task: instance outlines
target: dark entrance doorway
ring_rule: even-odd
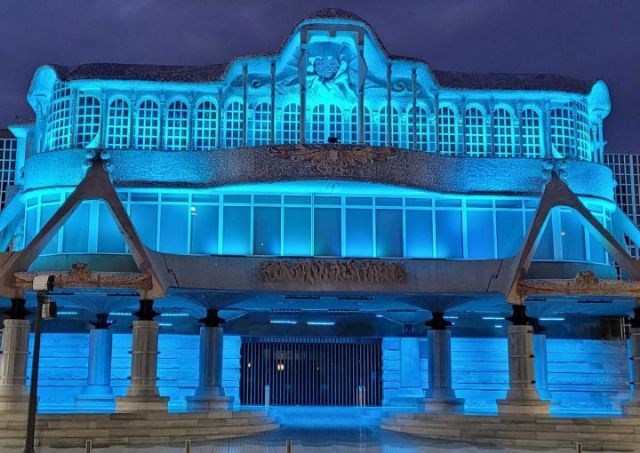
[[[373,406],[381,405],[382,396],[382,351],[380,338],[333,338],[311,337],[243,337],[241,349],[241,382],[240,395],[241,405],[264,405],[267,397],[270,405]]]

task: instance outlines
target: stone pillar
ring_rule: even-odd
[[[513,305],[513,315],[506,319],[513,323],[508,330],[508,340],[509,388],[506,399],[497,401],[499,414],[549,415],[549,401],[541,401],[536,385],[535,374],[534,329],[531,324],[535,321],[526,315],[525,305]]]
[[[153,300],[140,300],[140,310],[133,314],[139,319],[133,322],[131,374],[131,382],[125,397],[116,397],[116,412],[135,412],[166,411],[169,397],[160,397],[157,385],[158,330],[160,325],[152,319],[159,314],[153,310]]]
[[[90,323],[94,326],[89,333],[89,342],[88,375],[87,385],[82,393],[76,397],[76,405],[94,408],[98,406],[105,405],[112,406],[114,400],[111,385],[112,336],[109,326],[112,324],[108,319],[108,313],[96,314],[96,320]]]
[[[537,323],[534,327],[534,366],[536,386],[540,397],[543,400],[550,400],[551,396],[548,387],[548,376],[547,353],[546,336],[542,328]]]
[[[8,318],[4,320],[4,330],[2,338],[2,355],[0,359],[0,412],[27,412],[29,395],[26,387],[26,375],[30,327],[30,320],[23,319],[29,314],[25,307],[25,299],[11,299],[11,309],[7,312]]]
[[[432,319],[424,324],[431,328],[428,332],[428,366],[429,386],[425,391],[425,397],[419,405],[425,412],[443,413],[462,412],[464,404],[464,399],[456,398],[455,392],[452,387],[451,335],[451,331],[446,328],[452,324],[444,319],[444,314],[440,312],[432,312]]]
[[[631,320],[630,334],[628,343],[630,375],[631,379],[630,384],[630,390],[631,396],[630,400],[623,405],[623,415],[640,416],[640,307],[634,308],[634,316]]]
[[[194,396],[186,397],[188,409],[205,411],[216,410],[229,410],[233,401],[232,397],[225,396],[222,384],[223,352],[223,326],[224,320],[218,317],[218,310],[209,309],[205,318],[199,320],[204,324],[200,329],[199,374],[199,383]]]

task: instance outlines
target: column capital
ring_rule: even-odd
[[[226,321],[218,316],[219,310],[215,309],[208,309],[205,317],[199,319],[198,322],[202,323],[206,327],[221,327]]]
[[[136,317],[141,321],[152,321],[157,316],[161,313],[154,311],[153,306],[154,300],[150,299],[140,299],[139,304],[139,309],[132,314]]]
[[[526,313],[526,306],[523,304],[519,305],[513,304],[512,307],[512,315],[504,318],[515,326],[518,325],[526,325],[535,327],[534,322],[535,324],[534,318],[529,317]]]
[[[23,320],[32,313],[26,309],[26,299],[22,298],[11,298],[11,305],[9,309],[4,313],[11,319]]]
[[[96,329],[108,329],[113,323],[114,322],[108,319],[109,315],[108,313],[97,313],[96,316],[95,320],[88,322]]]
[[[436,312],[432,312],[432,317],[430,321],[425,322],[425,326],[429,327],[433,330],[444,330],[453,324],[444,318],[444,312],[434,311]]]

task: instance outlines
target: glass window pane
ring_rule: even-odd
[[[369,257],[373,256],[373,222],[371,209],[346,209],[346,255],[352,257]]]
[[[297,207],[295,208],[285,208],[284,215],[284,255],[291,256],[311,256],[311,207]]]
[[[506,258],[515,256],[519,249],[522,245],[524,240],[523,236],[522,215],[521,211],[502,211],[498,210],[496,214],[497,226],[497,244],[498,258]]]
[[[251,225],[250,220],[251,215],[249,206],[224,206],[223,227],[223,254],[240,255],[248,255],[251,253],[250,232]]]
[[[579,261],[583,261],[586,259],[585,254],[585,241],[584,228],[578,216],[574,211],[562,210],[561,213],[561,231],[563,254],[563,260]]]
[[[341,216],[340,209],[334,208],[316,208],[314,216],[314,256],[341,256]]]
[[[35,236],[38,230],[37,219],[37,206],[27,210],[26,218],[25,233],[25,246],[28,245]]]
[[[433,258],[433,239],[432,210],[406,210],[406,256],[410,258]]]
[[[132,204],[130,210],[131,219],[141,240],[146,246],[155,250],[156,248],[157,220],[157,205],[153,204]]]
[[[376,253],[378,257],[403,257],[402,218],[402,211],[398,209],[378,209],[376,212]]]
[[[84,253],[88,252],[89,221],[90,207],[90,203],[84,202],[78,206],[64,224],[63,247],[63,252],[74,253]]]
[[[43,205],[41,209],[41,213],[40,226],[39,230],[43,228],[53,215],[59,208],[60,204],[55,204]],[[44,249],[43,248],[42,254],[52,254],[58,252],[58,235],[61,233],[57,232],[48,243]]]
[[[554,251],[551,215],[549,215],[542,230],[542,234],[540,235],[534,256],[535,260],[554,260]],[[527,229],[529,229],[533,220],[534,212],[527,212]]]
[[[469,210],[467,213],[467,244],[468,258],[473,259],[494,259],[493,215],[491,210]]]
[[[455,210],[438,210],[436,213],[436,256],[439,258],[462,258],[463,254],[462,245],[462,230],[461,211]]]
[[[188,231],[188,222],[189,210],[187,204],[177,204],[175,205],[161,205],[160,242],[159,249],[164,252],[178,254],[188,254],[188,249],[187,247],[188,241],[187,235]]]
[[[218,211],[219,209],[217,205],[193,205],[191,212],[191,254],[218,254],[218,222],[219,216]]]
[[[254,210],[254,246],[253,253],[256,255],[280,255],[281,235],[281,209],[278,207],[256,207]]]
[[[124,253],[125,249],[125,244],[124,239],[107,205],[103,202],[99,202],[99,209],[97,251],[100,253]]]

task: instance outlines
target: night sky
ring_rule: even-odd
[[[608,152],[640,152],[640,52],[640,0],[416,0],[322,1],[300,0],[227,0],[223,1],[187,0],[0,0],[0,127],[13,121],[17,115],[31,114],[25,98],[32,75],[37,66],[48,63],[73,65],[90,62],[106,62],[198,65],[223,62],[240,55],[273,52],[298,20],[320,8],[339,7],[353,11],[368,21],[391,53],[424,58],[433,68],[473,72],[533,72],[558,73],[588,80],[598,78],[605,79],[612,93],[612,113],[605,122],[605,138],[609,141]]]

